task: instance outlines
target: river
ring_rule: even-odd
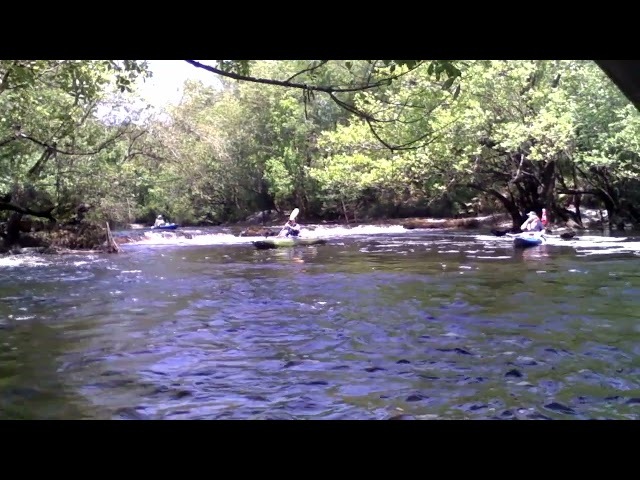
[[[0,257],[0,419],[640,419],[640,237],[607,237],[592,233],[567,241],[552,237],[547,245],[515,250],[509,240],[474,231],[405,230],[401,227],[365,226],[351,229],[318,227],[309,234],[329,238],[326,245],[256,251],[248,238],[236,237],[215,229],[194,231],[192,238],[150,232],[145,240],[123,246],[123,254],[20,255]]]

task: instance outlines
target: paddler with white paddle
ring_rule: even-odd
[[[299,209],[295,208],[291,213],[289,219],[284,226],[280,232],[279,231],[278,237],[298,237],[301,230],[301,226],[296,222],[296,218],[299,213]]]

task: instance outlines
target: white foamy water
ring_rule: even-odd
[[[578,253],[583,255],[600,254],[630,253],[640,254],[640,244],[639,240],[634,242],[626,242],[622,243],[608,242],[596,242],[586,245],[574,245]]]
[[[318,226],[311,232],[309,232],[321,237],[327,235],[332,237],[336,237],[360,235],[394,234],[403,233],[409,233],[412,231],[406,229],[401,225],[390,225],[386,226],[372,225],[361,225],[352,227],[336,226]]]
[[[197,246],[218,245],[241,244],[249,243],[253,240],[257,240],[264,237],[238,237],[231,234],[226,234],[222,233],[216,234],[193,234],[192,238],[186,238],[182,236],[167,232],[160,233],[152,232],[145,232],[145,238],[122,245],[125,248],[130,245],[162,246],[171,245],[192,245]]]
[[[33,266],[42,266],[51,264],[46,259],[41,257],[28,255],[13,255],[4,257],[0,256],[0,268],[5,267]]]
[[[565,240],[557,236],[551,236],[547,235],[545,245],[571,247],[575,248],[578,253],[585,254],[637,253],[636,252],[640,253],[640,241],[629,241],[628,237],[611,237],[591,235],[578,236],[570,240]],[[502,245],[507,246],[512,244],[513,238],[508,236],[500,237],[489,235],[476,235],[474,238],[485,243],[489,243],[493,245]]]
[[[193,238],[186,238],[179,233],[171,232],[155,232],[147,231],[144,238],[128,243],[122,246],[135,245],[157,246],[168,245],[190,245],[197,246],[220,245],[249,244],[254,241],[264,240],[265,236],[237,236],[226,233],[198,233],[189,231]],[[350,227],[338,226],[325,226],[309,225],[314,229],[303,230],[303,238],[334,238],[377,235],[382,234],[401,234],[410,232],[400,225],[384,226],[367,225]]]
[[[457,254],[463,249],[468,255],[481,254],[477,249],[468,250],[471,243],[479,243],[485,246],[508,247],[512,245],[513,237],[499,237],[484,234],[476,235],[458,231],[434,230],[423,231],[407,230],[401,225],[372,225],[344,226],[308,225],[309,229],[304,229],[303,234],[305,238],[324,238],[336,245],[340,244],[340,239],[354,238],[366,238],[374,240],[376,236],[387,236],[383,244],[375,245],[375,249],[393,248],[401,245],[421,249],[421,248],[437,247],[442,254]],[[124,248],[139,246],[201,246],[224,245],[250,245],[253,241],[262,240],[264,236],[237,236],[230,233],[207,233],[201,230],[188,230],[184,231],[191,234],[191,238],[184,237],[180,232],[145,232],[144,238],[124,245]],[[640,254],[640,241],[631,241],[626,237],[609,237],[594,235],[580,235],[570,240],[564,240],[556,235],[547,235],[545,245],[552,246],[573,247],[579,255],[597,254],[632,253]],[[366,247],[363,251],[369,251],[372,247]],[[450,234],[452,238],[441,238]],[[388,235],[397,237],[389,240]]]

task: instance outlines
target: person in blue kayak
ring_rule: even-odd
[[[543,231],[544,227],[540,219],[534,211],[531,211],[527,214],[528,216],[527,220],[521,225],[521,231]]]
[[[155,227],[162,226],[166,223],[162,215],[158,215],[155,221],[154,226]]]

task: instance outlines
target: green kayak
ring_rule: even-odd
[[[252,242],[257,249],[268,249],[300,246],[319,245],[327,243],[326,239],[314,238],[278,238],[274,237]]]

